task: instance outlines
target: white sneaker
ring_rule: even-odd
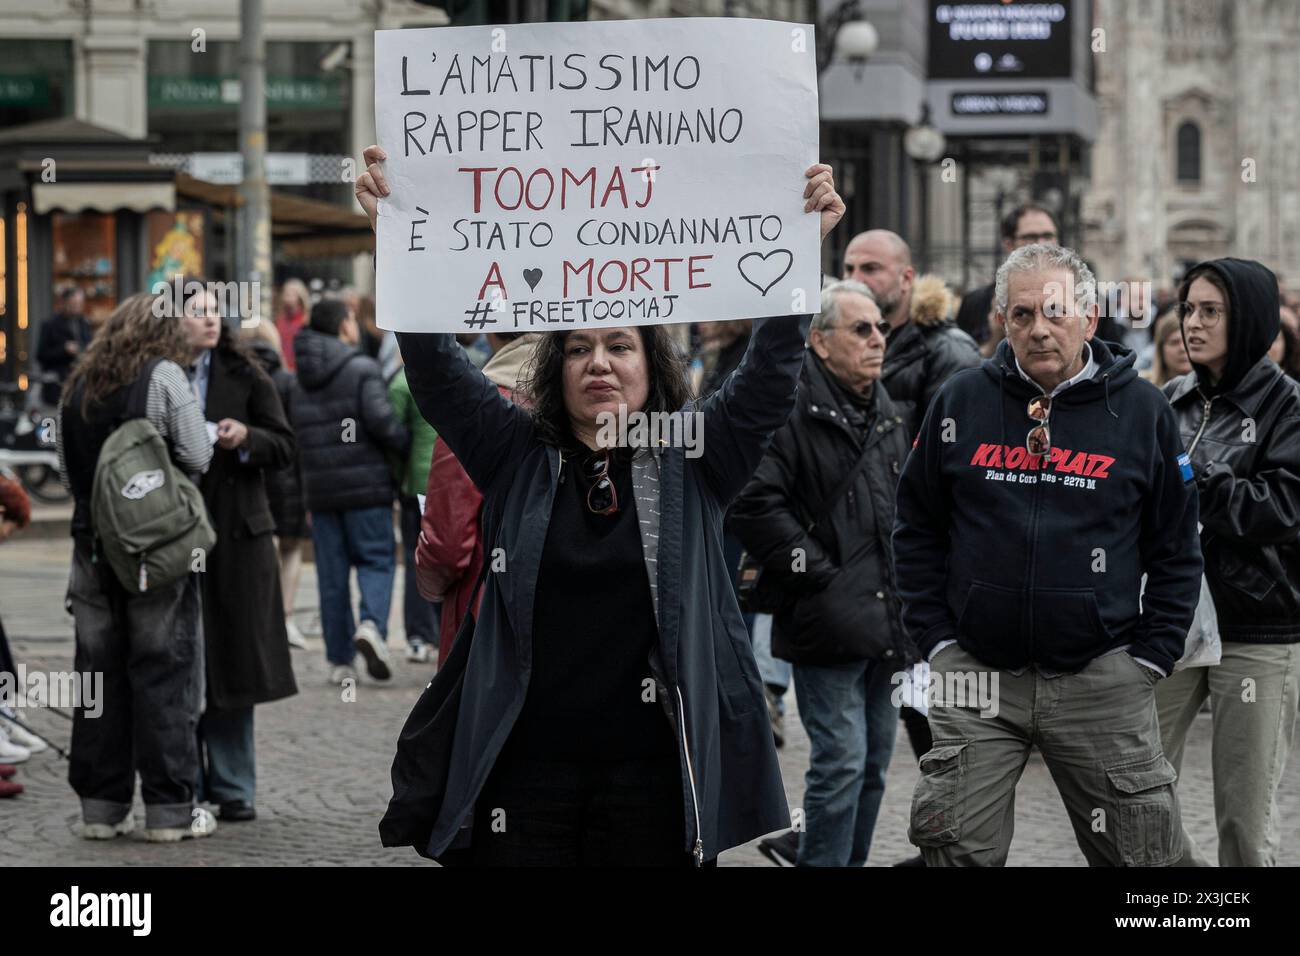
[[[355,683],[357,675],[355,669],[349,665],[334,665],[331,669],[329,679],[329,683],[337,685],[341,685],[347,680],[351,680]]]
[[[48,749],[47,741],[29,732],[11,719],[3,718],[0,723],[11,742],[16,745],[25,749],[31,754],[40,753]]]
[[[30,750],[11,741],[8,735],[4,721],[0,723],[0,763],[13,765],[25,762],[30,758],[31,754]]]
[[[389,657],[386,645],[373,621],[363,620],[358,627],[354,637],[355,648],[365,658],[367,671],[370,677],[379,681],[388,681],[392,675],[389,665]]]
[[[126,835],[132,833],[135,828],[135,821],[133,816],[129,814],[121,822],[112,825],[99,823],[94,824],[82,823],[80,834],[83,839],[92,840],[110,840],[120,835]]]
[[[417,640],[410,643],[407,650],[406,661],[414,663],[427,663],[430,658],[430,650],[429,645],[422,641]]]
[[[211,812],[201,807],[195,807],[192,813],[192,822],[188,827],[166,828],[153,828],[144,830],[145,839],[150,842],[179,842],[186,839],[205,837],[211,835],[217,828],[217,820]]]
[[[286,619],[286,631],[289,645],[294,648],[303,649],[307,649],[307,643],[301,631],[293,620]]]

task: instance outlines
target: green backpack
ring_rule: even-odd
[[[201,492],[173,462],[161,433],[144,417],[149,379],[157,362],[148,363],[130,396],[125,420],[114,429],[103,445],[95,469],[91,502],[91,520],[101,552],[121,584],[131,594],[173,583],[191,572],[197,548],[204,557],[217,540]]]

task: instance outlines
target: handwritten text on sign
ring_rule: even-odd
[[[708,321],[815,311],[820,284],[818,213],[803,213],[804,171],[817,160],[818,120],[813,32],[810,26],[755,20],[694,18],[381,31],[376,32],[376,122],[392,195],[381,204],[378,225],[378,317],[383,328],[410,331],[553,331],[585,325],[629,325]]]

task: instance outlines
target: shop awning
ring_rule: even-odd
[[[126,210],[142,213],[157,209],[175,211],[175,188],[171,182],[74,182],[70,183],[37,183],[32,186],[34,213],[45,214],[56,210],[71,213],[90,211],[109,213],[119,210]]]
[[[297,259],[321,258],[373,253],[375,247],[374,234],[365,215],[329,202],[292,195],[271,190],[272,236],[284,256]],[[219,208],[237,208],[243,205],[238,186],[209,183],[179,172],[176,179],[176,192],[183,197]]]

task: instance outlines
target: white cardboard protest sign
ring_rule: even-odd
[[[817,311],[820,285],[819,213],[803,213],[804,171],[818,159],[818,112],[813,27],[753,19],[689,18],[376,31],[375,38],[376,125],[392,195],[380,202],[377,232],[377,310],[380,327],[402,331],[557,331],[582,327],[713,321]]]

